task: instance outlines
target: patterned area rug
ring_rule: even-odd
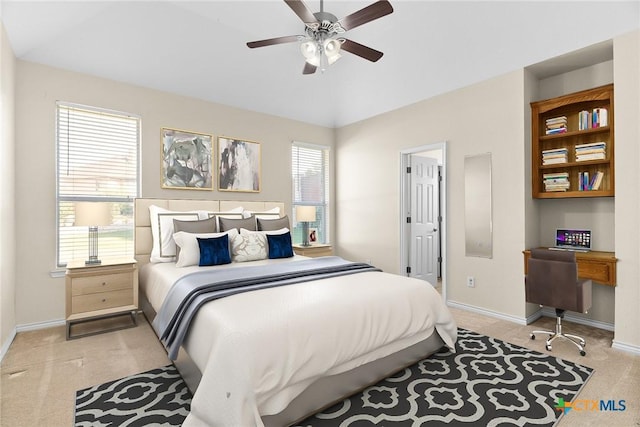
[[[176,368],[172,365],[164,367],[78,391],[76,393],[75,426],[79,427],[112,426],[127,426],[136,427],[156,425],[169,426],[180,426],[190,411],[191,394]]]
[[[554,426],[563,413],[559,402],[573,401],[594,370],[583,366],[459,328],[455,354],[446,349],[347,399],[301,422],[299,426],[310,427],[391,425],[396,426],[496,426],[500,425],[533,426]]]
[[[590,368],[465,330],[460,329],[455,353],[444,350],[299,423],[300,427],[423,426],[476,426],[519,425],[554,426],[563,414],[561,405],[574,399],[594,370]],[[172,365],[76,392],[76,426],[142,426],[151,425],[180,426],[189,411],[191,396],[183,380]]]

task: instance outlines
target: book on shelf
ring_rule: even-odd
[[[606,148],[606,142],[602,141],[597,142],[589,143],[575,145],[575,149],[577,150],[582,149],[605,148]]]
[[[586,161],[595,160],[605,160],[606,158],[606,154],[604,153],[590,153],[592,154],[577,155],[576,158],[576,162]]]
[[[578,177],[579,178],[578,187],[579,191],[590,191],[599,190],[601,185],[604,174],[602,171],[598,171],[590,177],[589,172],[585,171],[586,172],[579,172]]]
[[[596,160],[602,160],[606,159],[606,142],[596,142],[594,143],[580,144],[575,146],[575,154],[577,162],[583,161]]]
[[[591,186],[591,190],[599,190],[604,176],[604,172],[600,171],[599,171],[597,172],[596,173],[596,178],[595,176],[594,182]]]
[[[594,108],[592,112],[592,118],[591,122],[593,128],[608,126],[608,113],[606,108]]]
[[[543,174],[543,178],[547,179],[547,178],[551,179],[558,178],[567,178],[569,177],[569,173],[567,172],[559,172],[555,173],[547,173]]]
[[[543,155],[546,154],[556,154],[567,153],[568,151],[568,149],[564,147],[560,147],[562,148],[556,148],[544,150],[542,150]]]
[[[567,122],[567,117],[565,116],[557,116],[559,117],[550,118],[545,120],[545,122],[547,125],[551,124],[562,123],[566,124]]]
[[[578,119],[578,130],[586,130],[591,128],[592,126],[592,118],[591,120],[592,115],[591,112],[587,111],[588,110],[584,110],[579,112]]]
[[[576,151],[576,155],[590,154],[595,153],[606,153],[606,152],[604,148],[594,148],[592,149],[577,149]]]
[[[553,129],[547,129],[545,133],[547,134],[545,135],[551,135],[565,133],[567,132],[567,129],[565,125],[564,127]]]
[[[568,161],[566,157],[562,157],[564,158],[543,159],[543,165],[547,165],[560,164],[567,163]]]
[[[545,135],[551,135],[561,133],[567,133],[567,116],[561,116],[559,117],[550,118],[545,120]]]
[[[548,149],[542,151],[542,161],[543,165],[551,164],[564,163],[568,162],[568,149],[563,147],[563,148]]]
[[[543,182],[544,188],[546,192],[553,192],[566,191],[570,188],[569,178],[568,180],[569,174],[566,172],[560,172],[558,173],[553,173],[543,174]]]

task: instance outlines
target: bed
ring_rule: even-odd
[[[425,282],[384,272],[334,257],[311,259],[300,256],[258,259],[206,267],[191,265],[178,266],[187,255],[186,244],[173,262],[157,262],[158,231],[150,226],[159,219],[149,212],[189,213],[221,218],[244,218],[249,211],[253,218],[278,219],[284,214],[285,203],[162,199],[137,199],[135,203],[135,253],[139,266],[141,307],[161,339],[163,331],[158,329],[179,284],[197,279],[206,282],[205,275],[211,274],[244,277],[260,276],[264,272],[287,270],[305,273],[316,270],[326,272],[328,267],[316,268],[317,263],[331,264],[334,268],[359,270],[302,279],[302,283],[277,285],[208,301],[194,314],[187,332],[179,346],[175,363],[194,395],[185,426],[289,426],[446,346],[452,348],[456,339],[456,325],[439,294]],[[286,232],[280,230],[271,232],[268,242],[279,242]]]

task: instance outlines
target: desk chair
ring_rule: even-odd
[[[568,340],[577,346],[582,356],[586,354],[584,347],[586,343],[583,338],[575,335],[562,333],[562,321],[566,310],[585,313],[591,308],[592,298],[592,280],[577,278],[577,266],[574,252],[568,251],[555,251],[543,249],[532,249],[528,264],[528,273],[525,279],[526,301],[532,303],[555,308],[556,314],[556,326],[555,331],[534,331],[530,334],[531,340],[535,339],[535,334],[545,334],[550,336],[546,342],[546,350],[552,350],[551,344],[556,338],[561,337]]]

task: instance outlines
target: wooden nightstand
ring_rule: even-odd
[[[66,279],[66,337],[69,339],[123,328],[122,326],[79,335],[71,336],[71,328],[73,324],[126,314],[131,316],[133,324],[123,327],[131,327],[136,325],[135,313],[138,309],[138,278],[136,261],[128,258],[113,258],[111,259],[104,259],[100,265],[86,265],[84,260],[71,261],[67,264]]]
[[[310,257],[314,257],[329,256],[333,255],[333,250],[331,245],[327,244],[313,244],[309,246],[293,245],[294,252],[298,255]]]

